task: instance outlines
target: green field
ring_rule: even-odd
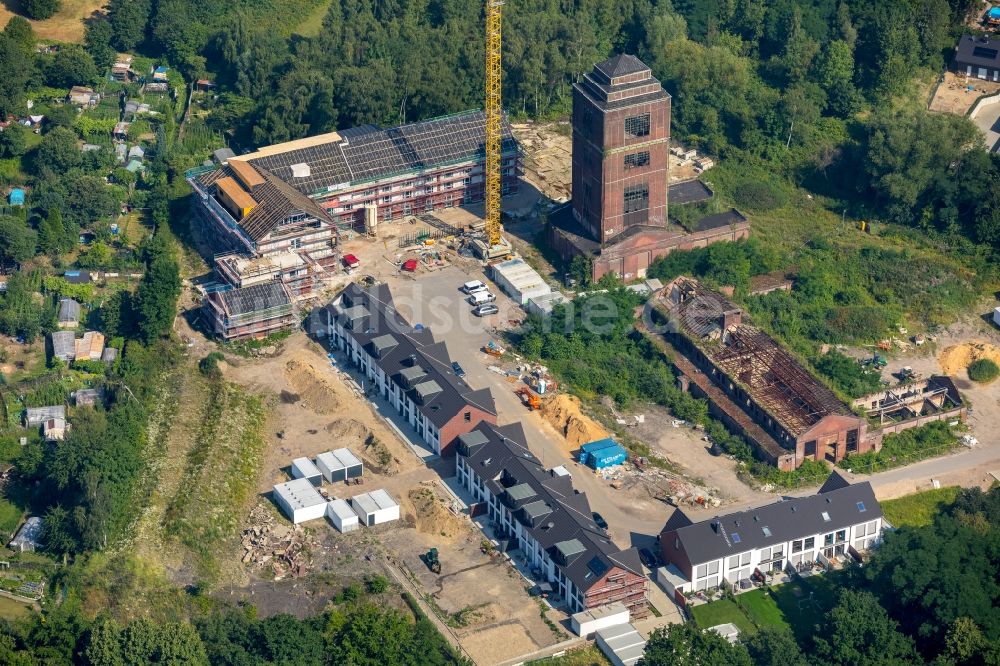
[[[590,645],[583,648],[571,650],[561,657],[553,657],[527,662],[530,666],[608,666],[610,663],[595,645]]]
[[[942,507],[953,503],[961,489],[957,486],[950,486],[916,493],[896,499],[880,502],[886,520],[896,527],[905,525],[918,527],[929,525],[933,522],[933,518],[941,511]]]
[[[0,619],[13,621],[28,616],[31,612],[31,608],[26,605],[5,597],[0,596]]]
[[[748,634],[755,633],[757,629],[753,622],[743,610],[733,601],[729,599],[724,599],[705,604],[691,607],[691,613],[698,625],[703,628],[707,628],[722,624],[731,623],[737,626],[742,634]]]

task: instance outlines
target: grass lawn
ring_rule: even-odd
[[[301,22],[292,30],[293,34],[300,35],[304,37],[314,37],[318,35],[322,29],[323,21],[329,10],[330,1],[325,0],[318,4],[304,16]]]
[[[759,626],[770,626],[788,629],[790,625],[783,612],[779,607],[771,593],[761,589],[757,589],[737,596],[739,602],[755,623]]]
[[[68,42],[77,42],[82,41],[84,30],[84,19],[91,17],[106,4],[106,0],[62,0],[60,9],[52,18],[40,21],[29,20],[36,34],[44,40],[52,40]],[[21,14],[20,3],[16,0],[0,3],[0,26],[5,25],[14,14]]]
[[[837,571],[801,579],[773,588],[773,595],[779,609],[800,645],[805,646],[809,638],[813,634],[815,625],[821,623],[829,610],[834,606],[839,587]]]
[[[553,657],[527,662],[530,666],[608,666],[611,664],[594,644],[583,648],[571,650],[561,657]]]
[[[13,621],[28,616],[31,612],[31,608],[26,605],[5,597],[0,597],[0,619]]]
[[[923,526],[931,524],[935,515],[939,513],[942,507],[953,503],[961,489],[957,486],[949,486],[908,495],[897,499],[880,502],[885,518],[894,526]]]
[[[747,615],[732,600],[724,599],[692,607],[691,612],[697,624],[703,629],[722,624],[731,623],[737,626],[742,633],[751,634],[756,632],[756,627]]]

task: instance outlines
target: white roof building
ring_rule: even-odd
[[[308,457],[301,457],[292,461],[291,472],[294,479],[306,479],[310,481],[312,485],[318,487],[322,485],[323,475],[319,468]]]
[[[642,659],[645,650],[646,642],[631,624],[623,624],[601,629],[596,632],[596,643],[599,648],[614,666],[632,666]]]
[[[599,630],[618,625],[624,625],[629,623],[630,615],[628,608],[619,601],[606,605],[588,609],[571,615],[571,626],[573,631],[581,637],[588,638]]]
[[[362,476],[363,472],[363,462],[352,452],[345,447],[335,450],[319,454],[316,459],[317,466],[327,481],[332,483]]]
[[[357,512],[360,522],[369,527],[379,524],[400,519],[400,507],[384,489],[379,489],[369,493],[365,493],[351,498],[352,508]]]
[[[10,549],[19,552],[34,551],[41,545],[42,525],[41,517],[29,517],[19,530],[16,535],[9,544]]]
[[[359,528],[359,519],[357,514],[346,500],[342,499],[335,499],[327,504],[327,516],[338,530],[342,533],[350,532]]]
[[[524,306],[532,298],[536,298],[551,293],[551,288],[533,268],[521,259],[513,259],[496,264],[492,268],[492,278],[501,289],[519,305]]]
[[[326,506],[327,502],[308,479],[303,478],[276,485],[273,489],[273,496],[276,503],[290,520],[295,524],[317,519],[323,518],[326,513]]]

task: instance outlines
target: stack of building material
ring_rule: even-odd
[[[359,528],[359,519],[357,514],[351,507],[345,499],[335,499],[327,504],[327,516],[338,530],[342,533],[350,532]]]
[[[352,452],[346,448],[339,449],[319,454],[316,460],[318,468],[328,482],[332,483],[360,477],[363,473],[363,462]]]
[[[603,653],[614,666],[632,666],[643,658],[646,642],[631,624],[621,624],[615,626],[603,628],[596,632],[596,643]]]
[[[313,486],[318,487],[322,485],[323,475],[319,468],[308,457],[302,457],[293,460],[291,467],[291,472],[294,479],[307,479]]]
[[[276,503],[290,520],[295,524],[324,517],[326,510],[326,501],[309,479],[300,478],[273,486],[273,496]]]
[[[351,505],[356,512],[360,522],[369,527],[379,524],[400,519],[400,509],[398,504],[383,488],[374,491],[351,497]]]

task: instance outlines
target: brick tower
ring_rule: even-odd
[[[668,164],[671,99],[647,66],[634,56],[621,54],[598,64],[574,88],[573,104],[572,203],[574,220],[601,246],[614,242],[615,238],[632,227],[667,227]]]

